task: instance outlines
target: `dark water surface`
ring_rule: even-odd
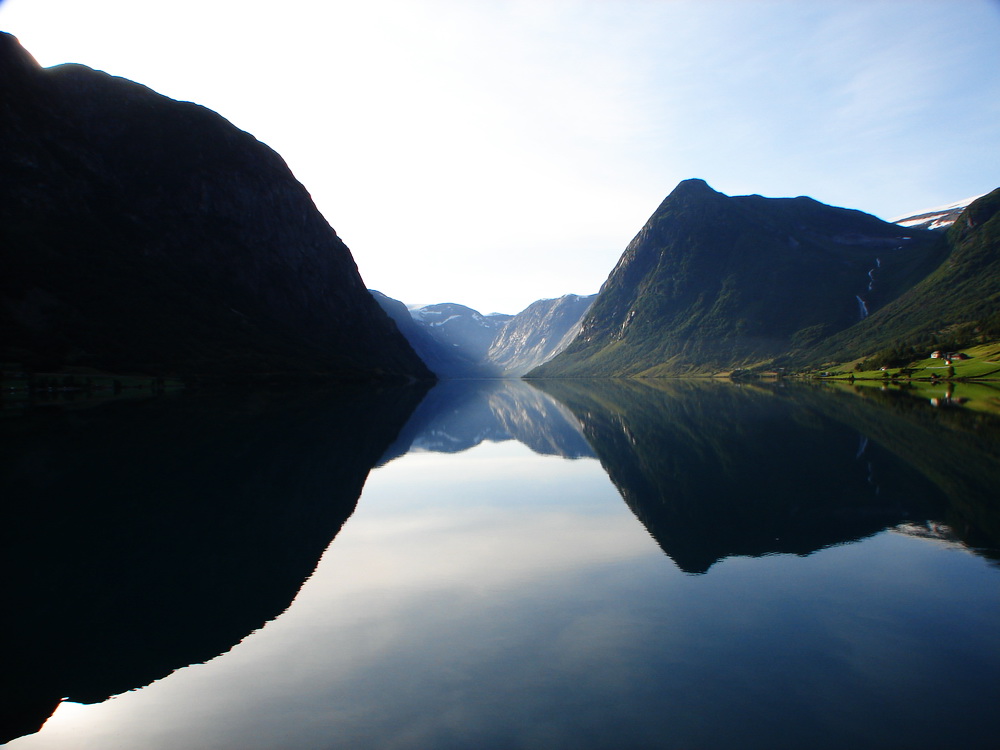
[[[379,748],[993,748],[1000,729],[1000,427],[998,419],[878,391],[860,395],[807,388],[686,382],[483,382],[445,382],[426,395],[409,389],[206,397],[181,395],[142,402],[11,414],[0,421],[4,620],[1,740],[13,748],[136,750]]]

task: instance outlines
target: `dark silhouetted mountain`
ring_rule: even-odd
[[[45,409],[25,417],[6,415],[0,437],[0,469],[3,630],[3,672],[0,693],[0,742],[37,730],[63,697],[89,704],[149,683],[178,668],[215,657],[285,610],[355,505],[367,476],[425,391],[421,388],[373,388],[347,384],[335,390],[309,394],[181,395],[78,409]]]
[[[817,408],[812,401],[799,399],[797,389],[740,387],[726,382],[699,380],[538,380],[537,385],[567,405],[577,416],[592,447],[623,498],[670,558],[686,573],[703,573],[722,558],[787,553],[806,555],[826,547],[857,540],[903,523],[912,529],[948,517],[948,501],[942,489],[895,454],[892,443],[885,444]],[[829,408],[836,410],[837,400],[828,394],[804,391],[813,400],[825,398]],[[857,399],[856,408],[879,411]],[[937,440],[948,431],[939,427]]]
[[[583,435],[577,418],[557,400],[519,380],[509,379],[486,380],[449,380],[438,383],[416,409],[394,444],[387,451],[379,463],[385,463],[414,449],[434,452],[457,453],[470,449],[485,441],[498,442],[516,439],[538,454],[570,458],[593,457],[593,452]]]
[[[207,108],[168,99],[139,84],[78,65],[41,69],[10,35],[0,34],[0,249],[0,359],[40,371],[72,366],[161,375],[290,373],[357,378],[431,375],[367,292],[350,253],[276,153]]]
[[[597,295],[581,296],[570,294],[559,298],[536,301],[509,320],[497,334],[490,347],[487,356],[488,361],[496,365],[505,376],[520,376],[551,359],[565,349],[579,333],[583,319]]]
[[[806,197],[773,199],[756,196],[727,197],[700,180],[686,180],[667,197],[625,251],[584,320],[580,335],[558,356],[530,373],[534,377],[652,376],[727,370],[765,363],[792,350],[803,349],[859,321],[897,297],[937,267],[946,252],[940,233],[904,228],[858,211],[828,206]]]

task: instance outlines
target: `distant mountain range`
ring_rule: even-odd
[[[453,302],[410,307],[375,290],[371,294],[395,322],[400,330],[431,370],[443,378],[484,377],[518,377],[555,356],[570,343],[579,330],[581,321],[596,295],[585,297],[572,294],[558,298],[536,301],[516,315],[493,313],[485,315],[471,308]]]
[[[579,335],[584,315],[588,312],[597,295],[582,296],[570,294],[559,298],[536,301],[516,315],[498,331],[487,353],[487,359],[508,376],[520,376],[548,361],[561,352]]]
[[[10,34],[0,33],[0,252],[0,361],[6,368],[53,372],[67,367],[123,373],[240,377],[287,375],[363,379],[386,377],[431,377],[426,368],[366,290],[350,252],[276,153],[207,108],[163,97],[142,85],[76,64],[41,69]]]
[[[374,299],[395,323],[400,331],[430,370],[442,377],[491,377],[496,374],[485,362],[485,348],[482,344],[482,339],[490,340],[495,333],[496,326],[478,312],[460,305],[442,304],[429,307],[452,309],[452,316],[413,315],[404,303],[374,290],[370,290]]]
[[[495,313],[485,315],[463,305],[452,303],[438,303],[424,306],[416,306],[408,308],[411,317],[427,330],[435,332],[437,339],[446,344],[466,351],[477,360],[485,357],[496,334],[514,315]]]

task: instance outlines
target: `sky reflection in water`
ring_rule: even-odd
[[[984,747],[1000,691],[996,685],[1000,659],[998,568],[955,543],[884,531],[857,543],[835,545],[801,556],[724,557],[699,576],[681,572],[632,513],[596,459],[536,455],[517,441],[482,443],[460,454],[412,452],[371,472],[356,509],[288,611],[209,663],[181,669],[169,677],[96,706],[61,708],[40,733],[11,743],[11,748],[285,748],[888,747],[935,747],[949,738],[965,747]]]

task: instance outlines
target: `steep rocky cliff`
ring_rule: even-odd
[[[487,360],[492,363],[507,376],[520,376],[551,359],[567,347],[580,331],[583,318],[597,295],[582,296],[570,294],[556,299],[538,300],[513,317],[497,334],[487,354]]]
[[[78,65],[41,69],[11,35],[0,34],[0,249],[0,361],[39,371],[78,366],[116,372],[187,375],[306,374],[352,378],[387,376],[429,376],[429,372],[367,292],[350,253],[275,152],[207,108],[168,99],[139,84]]]

